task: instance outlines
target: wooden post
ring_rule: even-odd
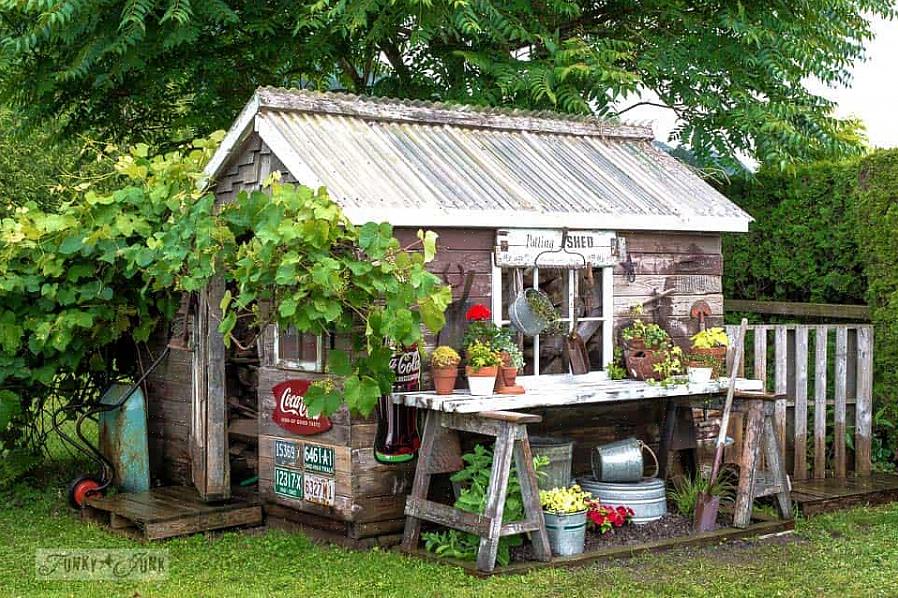
[[[786,420],[787,412],[785,395],[788,391],[788,366],[787,343],[787,329],[781,325],[776,327],[775,336],[775,394],[784,396],[776,401],[774,414],[777,437],[781,447],[786,447]]]
[[[787,474],[785,470],[782,454],[783,448],[778,445],[773,423],[769,417],[764,416],[764,443],[765,457],[769,471],[778,490],[775,494],[780,515],[784,519],[790,519],[792,515],[791,510],[791,501],[789,497],[789,483]]]
[[[750,522],[753,499],[754,480],[760,457],[761,439],[764,424],[763,401],[755,399],[747,401],[748,409],[745,434],[743,445],[734,516],[734,527],[746,528]]]
[[[551,550],[545,524],[539,496],[539,492],[536,473],[533,464],[533,456],[525,427],[523,437],[514,443],[514,456],[516,468],[520,484],[522,499],[524,505],[525,517],[528,522],[537,523],[538,527],[531,535],[534,553],[537,560],[548,562],[551,558]]]
[[[839,326],[836,330],[836,344],[834,394],[834,430],[833,434],[834,454],[834,473],[837,478],[845,478],[847,473],[846,446],[845,442],[846,426],[846,401],[847,379],[847,328]]]
[[[438,435],[442,413],[428,409],[425,423],[421,445],[413,483],[409,498],[426,500],[432,476],[430,462],[435,440]],[[402,543],[403,550],[410,551],[416,549],[420,538],[421,520],[414,516],[407,514]]]
[[[826,402],[827,380],[827,350],[828,328],[824,326],[817,326],[815,336],[815,361],[814,384],[815,388],[814,411],[814,468],[813,475],[814,479],[825,479],[826,473]]]
[[[497,436],[494,450],[493,461],[483,516],[490,522],[487,536],[481,536],[477,558],[477,570],[488,572],[494,569],[499,542],[512,457],[517,426],[507,423],[502,423],[500,432]]]
[[[855,472],[857,476],[869,476],[871,472],[872,405],[873,365],[873,331],[871,326],[862,326],[858,328],[857,351],[857,389],[855,421]]]
[[[755,379],[761,380],[763,385],[762,390],[766,392],[767,388],[767,328],[764,326],[757,326],[754,330],[754,375]]]
[[[794,416],[794,460],[793,475],[796,480],[807,480],[807,433],[808,413],[807,400],[808,346],[808,327],[800,326],[796,329],[795,344],[795,373]]]

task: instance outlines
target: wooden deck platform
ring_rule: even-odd
[[[232,527],[261,525],[263,520],[262,507],[257,499],[246,497],[237,497],[225,502],[209,504],[202,502],[194,489],[181,486],[155,488],[142,493],[125,493],[108,496],[88,498],[82,510],[82,519],[98,523],[117,533],[141,540],[155,540]]]
[[[793,481],[791,497],[804,515],[808,516],[824,512],[833,511],[859,505],[870,504],[881,504],[898,500],[898,474],[875,473],[867,477],[858,477],[850,476],[842,479],[830,478],[819,480]]]

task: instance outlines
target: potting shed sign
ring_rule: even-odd
[[[568,230],[565,245],[566,251],[561,251],[562,240],[564,236],[562,229],[499,229],[496,234],[495,260],[498,267],[523,267],[536,265],[542,267],[582,267],[589,263],[594,267],[610,266],[617,263],[618,241],[615,233],[607,231],[589,230]]]
[[[280,383],[273,387],[273,394],[275,401],[275,406],[272,415],[272,419],[278,426],[295,434],[302,435],[312,435],[321,433],[331,429],[332,423],[328,418],[320,414],[314,418],[309,416],[303,398],[311,383],[307,380],[294,379]]]

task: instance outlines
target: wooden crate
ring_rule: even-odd
[[[213,530],[262,524],[262,508],[257,500],[240,497],[221,503],[209,504],[202,502],[195,489],[182,486],[172,486],[152,489],[146,492],[117,494],[112,496],[89,497],[82,511],[82,519],[98,523],[119,534],[142,540],[155,540]]]

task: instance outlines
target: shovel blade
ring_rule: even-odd
[[[694,516],[694,530],[697,532],[705,532],[714,531],[717,527],[716,522],[720,504],[720,496],[710,496],[705,493],[701,493],[698,497],[696,504]]]

